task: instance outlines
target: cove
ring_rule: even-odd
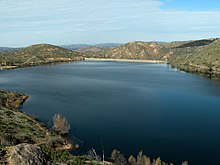
[[[160,156],[163,161],[179,164],[184,160],[188,160],[190,164],[218,164],[220,149],[220,84],[205,78],[191,74],[185,73],[171,68],[165,64],[158,64],[131,62],[82,61],[66,64],[62,64],[50,66],[43,66],[0,71],[0,89],[11,90],[25,93],[31,96],[21,110],[27,113],[38,116],[40,120],[50,125],[52,118],[55,113],[59,113],[67,118],[71,125],[70,137],[74,136],[83,141],[82,149],[78,153],[84,153],[93,147],[100,155],[103,145],[107,156],[115,147],[119,150],[126,156],[132,154],[136,156],[141,149],[151,158],[155,158]]]

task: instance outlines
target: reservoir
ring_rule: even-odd
[[[37,116],[41,121],[51,126],[53,115],[58,113],[67,118],[71,125],[69,137],[75,137],[81,140],[81,149],[78,154],[84,153],[93,148],[102,156],[102,147],[104,147],[106,155],[110,156],[111,151],[116,148],[127,157],[131,155],[136,156],[141,149],[145,154],[151,158],[161,157],[163,161],[179,164],[186,159],[191,165],[219,164],[220,144],[220,84],[211,80],[196,75],[190,74],[173,69],[167,64],[160,64],[129,62],[84,61],[66,64],[62,64],[50,66],[43,66],[0,71],[0,89],[18,91],[32,96],[24,105],[21,110],[31,115]]]

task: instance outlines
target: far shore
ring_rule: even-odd
[[[141,60],[127,59],[115,59],[101,58],[85,58],[85,61],[112,61],[127,62],[141,62],[156,63],[167,63],[165,61],[157,60]]]
[[[9,69],[14,69],[18,67],[16,66],[0,66],[0,70]]]
[[[135,62],[150,63],[160,63],[164,64],[167,62],[160,60],[142,60],[126,59],[117,59],[101,58],[84,58],[85,61],[114,61],[118,62],[116,61],[121,62]],[[0,66],[0,70],[6,70],[20,68],[22,67],[37,66],[38,65],[32,65],[21,66],[17,66],[13,65],[15,66]],[[37,64],[40,65],[51,64],[66,63],[64,62],[56,62],[54,63],[45,63]],[[72,62],[74,62],[73,60]]]

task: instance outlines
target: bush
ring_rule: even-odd
[[[127,165],[127,161],[123,155],[124,154],[119,153],[121,152],[115,149],[112,151],[111,158],[115,164],[120,165]]]
[[[85,161],[84,160],[79,158],[80,157],[73,157],[68,163],[68,165],[85,165]]]
[[[53,127],[55,130],[56,131],[60,133],[61,134],[66,134],[68,133],[70,129],[70,125],[66,119],[67,118],[63,117],[59,114],[55,114],[53,118]]]
[[[51,148],[56,148],[56,147],[64,145],[66,142],[62,137],[58,136],[52,136],[48,142],[47,145]]]

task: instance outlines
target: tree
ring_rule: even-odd
[[[189,162],[186,161],[182,162],[182,165],[188,165],[188,163]]]
[[[211,79],[213,77],[213,73],[214,69],[213,70],[214,67],[212,63],[211,62],[208,66],[208,69],[207,74],[208,72],[208,77]]]
[[[137,165],[144,165],[143,157],[143,153],[144,152],[140,151],[137,157]]]
[[[151,163],[150,158],[145,155],[143,155],[143,159],[144,165],[151,165]]]
[[[142,151],[140,151],[137,157],[137,165],[151,165],[151,163],[150,158],[145,155],[144,156]]]
[[[70,125],[66,119],[67,118],[63,117],[59,114],[55,114],[53,118],[53,127],[55,130],[56,131],[60,133],[61,134],[66,134],[68,133],[70,129]]]
[[[129,164],[132,165],[136,165],[137,163],[136,162],[136,158],[135,160],[134,156],[130,155],[129,159],[128,160]]]
[[[122,165],[127,165],[127,161],[124,156],[120,153],[121,152],[115,149],[112,151],[111,158],[113,160],[115,164]]]
[[[114,149],[111,154],[111,158],[112,160],[116,160],[120,154],[120,151],[119,151],[115,149]]]
[[[153,165],[162,165],[162,163],[160,157],[158,157],[155,161],[154,159]]]

